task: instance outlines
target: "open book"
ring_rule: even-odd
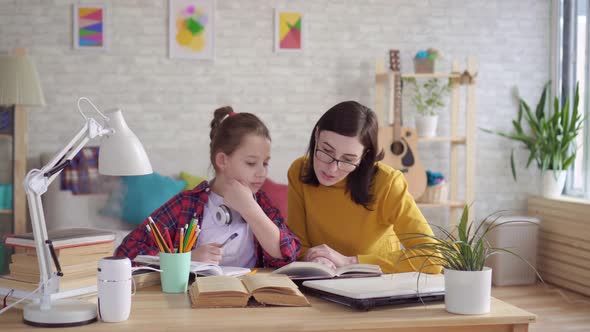
[[[310,306],[309,302],[294,283],[287,277],[283,275],[261,274],[245,276],[241,279],[225,276],[218,276],[200,277],[190,286],[189,291],[192,308],[244,307],[246,307],[251,296],[259,303],[264,304],[282,306]]]
[[[293,262],[273,271],[272,273],[279,274],[285,274],[295,280],[300,280],[340,278],[366,277],[379,276],[383,274],[380,266],[371,264],[353,264],[344,266],[337,269],[333,269],[323,264],[315,262]]]
[[[197,275],[207,276],[216,275],[239,276],[247,274],[251,271],[249,268],[237,267],[225,266],[221,266],[214,264],[205,263],[196,261],[192,261],[190,269],[191,272]],[[159,256],[141,255],[137,255],[133,262],[142,264],[155,266],[159,266]]]

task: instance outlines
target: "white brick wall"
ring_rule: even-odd
[[[32,159],[44,151],[53,151],[68,140],[81,123],[74,104],[79,96],[90,96],[101,108],[122,107],[127,120],[152,155],[174,158],[173,152],[208,151],[208,123],[215,107],[230,103],[237,111],[252,112],[262,117],[271,130],[273,141],[272,177],[285,182],[289,163],[304,152],[310,130],[321,114],[336,102],[351,99],[372,106],[374,99],[374,60],[391,48],[401,48],[403,69],[410,70],[411,56],[418,50],[433,46],[445,54],[443,69],[449,69],[449,59],[473,54],[479,58],[477,126],[508,130],[517,108],[511,99],[511,87],[517,85],[526,99],[534,103],[544,82],[548,79],[550,5],[548,0],[495,1],[479,0],[374,0],[288,1],[254,0],[242,1],[218,0],[216,15],[216,59],[214,63],[167,58],[167,0],[111,1],[111,50],[101,53],[77,51],[72,48],[72,0],[0,0],[0,52],[7,52],[16,47],[26,47],[36,60],[48,106],[30,111],[29,123],[29,154]],[[512,181],[507,160],[512,143],[477,131],[477,210],[479,217],[498,209],[524,209],[526,194],[535,190],[535,172],[522,172],[518,184]],[[303,10],[306,14],[308,33],[307,48],[303,54],[273,54],[273,10],[276,5]],[[204,170],[208,158],[204,155],[200,165],[175,165],[179,169]],[[421,150],[425,162],[436,152],[436,148]],[[431,211],[431,219],[444,214],[440,211]],[[521,152],[518,164],[524,164],[525,156]],[[445,165],[435,165],[441,171]]]

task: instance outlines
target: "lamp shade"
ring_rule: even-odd
[[[116,111],[108,114],[109,119],[105,126],[113,129],[115,133],[104,136],[100,145],[99,160],[99,173],[106,175],[117,176],[143,175],[153,173],[152,167],[143,146],[137,137],[127,125],[123,117],[121,110]]]
[[[35,65],[27,55],[0,55],[0,105],[20,105],[39,106],[46,105]]]

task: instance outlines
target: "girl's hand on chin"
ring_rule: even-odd
[[[247,213],[248,210],[253,208],[257,205],[251,190],[248,186],[235,179],[230,179],[227,183],[224,194],[224,204],[229,207],[235,210],[243,216]]]

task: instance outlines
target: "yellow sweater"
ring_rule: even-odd
[[[300,239],[302,243],[301,257],[312,247],[324,244],[346,256],[357,256],[359,263],[379,264],[384,272],[389,273],[415,271],[421,268],[424,258],[404,259],[400,243],[406,248],[428,241],[428,239],[409,239],[409,233],[421,233],[433,235],[432,230],[407,190],[407,183],[402,173],[381,162],[377,163],[378,169],[372,190],[376,199],[371,212],[352,200],[350,194],[346,192],[346,178],[331,187],[304,184],[300,179],[304,158],[298,158],[291,166],[288,173],[288,216],[287,221],[290,228]],[[440,268],[436,266],[421,269],[424,273],[440,273]]]

